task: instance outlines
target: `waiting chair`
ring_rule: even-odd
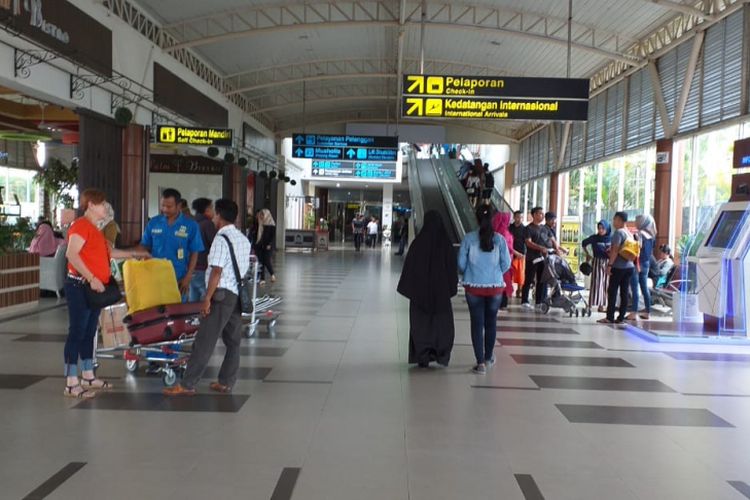
[[[64,287],[64,282],[66,274],[67,268],[66,249],[66,245],[62,245],[57,248],[54,257],[40,257],[40,290],[54,291],[59,299],[61,296],[61,291]]]

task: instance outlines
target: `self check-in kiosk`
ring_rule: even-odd
[[[695,261],[697,273],[698,307],[703,314],[718,319],[719,334],[738,336],[747,336],[747,321],[750,316],[750,243],[750,201],[738,201],[723,204],[714,217],[706,238],[698,250]]]

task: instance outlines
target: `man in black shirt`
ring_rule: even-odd
[[[484,188],[482,194],[483,203],[488,204],[490,203],[491,196],[494,189],[494,176],[490,171],[488,163],[484,163]]]
[[[512,276],[512,282],[517,285],[516,297],[521,297],[521,293],[525,280],[525,256],[527,251],[525,242],[526,230],[522,220],[522,211],[515,211],[513,215],[514,219],[509,229],[513,237],[513,247],[511,264]]]
[[[363,216],[361,213],[358,213],[352,221],[351,225],[354,239],[355,251],[359,252],[362,242],[364,236],[365,224]]]
[[[526,265],[525,282],[522,291],[522,307],[528,309],[533,308],[529,302],[529,295],[531,284],[535,282],[535,303],[538,309],[546,297],[546,287],[540,283],[544,266],[543,258],[548,254],[548,238],[549,234],[545,226],[541,225],[544,218],[544,210],[540,207],[534,207],[531,212],[532,218],[532,222],[526,226],[525,243],[527,248],[526,257]]]

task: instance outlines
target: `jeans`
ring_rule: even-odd
[[[403,255],[406,245],[407,241],[407,237],[403,235],[402,235],[399,240],[399,248],[397,254],[398,255]]]
[[[634,272],[633,268],[620,269],[616,268],[612,268],[612,272],[609,279],[607,309],[606,316],[609,321],[615,321],[614,317],[618,292],[619,291],[620,300],[618,320],[624,320],[627,311],[628,301],[628,288],[631,279]]]
[[[535,283],[535,290],[534,297],[536,305],[543,303],[547,295],[547,286],[541,282],[544,268],[544,261],[540,261],[536,264],[530,260],[526,260],[525,279],[522,291],[522,303],[528,303],[531,284]]]
[[[363,233],[354,233],[353,238],[354,236],[354,241],[355,249],[356,251],[360,251],[361,246],[363,237]]]
[[[485,297],[466,294],[466,298],[469,309],[471,321],[471,338],[477,364],[481,364],[492,359],[496,341],[497,327],[497,315],[501,300],[501,295],[491,296]]]
[[[69,327],[64,349],[65,376],[73,377],[78,375],[78,361],[81,360],[81,371],[88,371],[93,370],[93,360],[94,338],[96,334],[100,312],[100,309],[90,309],[85,296],[85,288],[87,284],[82,281],[66,278],[64,287],[69,315]]]
[[[195,270],[192,277],[189,288],[188,297],[188,302],[198,302],[202,300],[206,292],[205,270]]]
[[[644,300],[644,308],[646,313],[650,313],[651,299],[647,281],[649,273],[650,265],[648,264],[645,265],[641,264],[641,269],[639,273],[633,273],[630,284],[632,296],[633,296],[633,303],[631,309],[632,311],[637,313],[638,309],[639,296],[638,292],[639,286]]]

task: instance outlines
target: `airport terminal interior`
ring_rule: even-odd
[[[465,500],[750,499],[750,112],[750,1],[729,0],[0,0],[0,499],[42,499]]]

